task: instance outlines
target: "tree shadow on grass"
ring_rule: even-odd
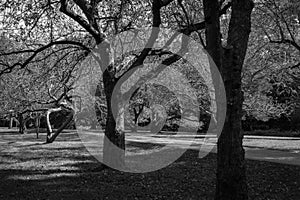
[[[213,199],[215,190],[216,158],[216,154],[210,154],[202,159],[198,158],[198,151],[190,150],[186,151],[178,160],[169,166],[157,171],[141,174],[134,174],[116,171],[107,169],[103,170],[97,170],[101,164],[87,152],[76,133],[62,133],[53,144],[45,144],[40,138],[41,143],[38,142],[29,135],[22,137],[8,137],[7,143],[14,142],[5,147],[4,151],[0,151],[0,199],[83,199],[204,199]],[[247,160],[248,171],[249,199],[300,199],[299,189],[300,187],[300,167],[261,161]],[[129,145],[142,150],[146,150],[154,148],[161,148],[155,144],[145,144],[130,142]]]
[[[204,175],[208,178],[203,179],[202,172],[196,168],[196,163],[193,164],[192,160],[196,159],[197,153],[193,153],[185,158],[181,158],[181,162],[187,162],[183,165],[173,165],[161,170],[144,174],[132,174],[109,169],[93,172],[93,169],[99,167],[100,163],[92,157],[78,156],[70,162],[62,163],[55,169],[51,169],[51,162],[45,162],[44,168],[8,169],[0,169],[0,199],[41,199],[45,198],[50,199],[133,199],[165,199],[169,198],[178,199],[212,199],[214,190],[214,177],[210,175],[214,172],[214,167],[210,168],[211,173]],[[202,162],[211,162],[208,160]]]
[[[63,154],[61,158],[56,160],[51,160],[50,157],[46,157],[42,168],[38,163],[40,158],[33,161],[37,163],[35,167],[19,169],[0,169],[0,198],[3,199],[198,199],[213,199],[215,186],[216,158],[216,154],[210,154],[206,157],[202,159],[198,159],[198,152],[193,150],[189,150],[175,162],[169,166],[158,171],[141,174],[126,173],[108,169],[100,171],[93,171],[92,169],[99,167],[100,163],[91,156],[77,155],[78,151],[74,152],[76,149],[70,147],[71,154],[67,156]],[[300,183],[299,166],[293,166],[260,161],[247,160],[248,171],[249,199],[299,199],[300,195],[299,190]],[[58,162],[55,168],[52,167],[53,161]],[[62,151],[66,151],[69,149],[65,147]]]

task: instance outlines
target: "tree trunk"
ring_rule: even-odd
[[[51,139],[51,135],[53,131],[51,125],[50,119],[50,115],[51,113],[61,111],[61,108],[51,108],[53,109],[49,109],[46,114],[47,131],[47,142],[46,140],[47,144],[50,137]]]
[[[243,140],[243,136],[241,124],[243,96],[241,88],[241,74],[244,60],[247,48],[249,35],[251,30],[251,14],[253,6],[253,2],[250,0],[234,0],[232,3],[232,11],[227,42],[227,46],[224,50],[222,72],[222,74],[225,85],[227,100],[227,110],[224,128],[218,142],[218,162],[216,199],[228,200],[239,199],[248,199],[246,173],[245,154],[242,144]]]
[[[37,140],[39,138],[39,134],[40,122],[40,117],[38,114],[35,119],[35,123],[36,133]]]
[[[26,130],[26,120],[24,118],[22,113],[20,113],[18,114],[19,128],[19,132],[20,134],[24,134]]]
[[[112,99],[112,94],[115,88],[117,81],[112,76],[106,69],[103,74],[104,91],[106,96],[107,106],[107,117],[106,121],[105,134],[103,152],[103,163],[109,167],[119,169],[123,168],[125,164],[124,162],[125,154],[125,139],[124,126],[117,127],[116,119],[114,118],[112,104],[112,100],[116,101],[118,99]]]
[[[8,129],[12,129],[13,125],[13,117],[11,113],[9,116],[9,125]]]
[[[62,125],[54,132],[53,131],[51,127],[50,118],[50,114],[53,112],[57,112],[62,110],[62,108],[55,108],[53,109],[49,109],[47,112],[47,134],[46,143],[50,143],[54,142],[54,141],[57,137],[69,124],[72,120],[74,116],[74,110],[72,109],[66,109],[69,113],[66,118]]]
[[[103,148],[103,164],[111,168],[120,169],[124,167],[125,149],[125,141],[124,124],[124,120],[122,125],[117,126],[116,120],[113,114],[112,101],[112,95],[116,85],[117,81],[114,77],[106,69],[103,73],[104,92],[105,92],[107,107],[107,113],[105,130],[105,134]],[[98,91],[95,96],[100,95],[100,92]],[[122,120],[119,119],[119,124]],[[118,101],[121,99],[117,99]],[[116,101],[116,99],[113,100]],[[99,91],[99,86],[98,89]]]
[[[226,200],[241,200],[248,199],[247,183],[246,176],[246,167],[244,159],[244,150],[242,144],[243,135],[241,129],[242,106],[243,98],[241,87],[241,72],[247,48],[251,25],[250,23],[253,4],[252,0],[232,0],[232,11],[227,42],[227,47],[222,51],[220,36],[219,11],[219,5],[218,0],[204,0],[204,7],[206,26],[207,50],[220,70],[225,86],[227,102],[227,110],[224,127],[218,140],[217,183],[215,199]],[[217,86],[218,83],[213,83]]]
[[[216,199],[229,200],[241,200],[248,199],[247,183],[246,176],[246,167],[244,159],[244,150],[242,145],[243,135],[241,131],[242,103],[243,102],[241,90],[241,81],[240,70],[238,70],[238,66],[234,66],[234,60],[232,60],[232,55],[224,54],[230,56],[230,60],[227,56],[228,61],[224,62],[223,65],[227,65],[227,73],[223,75],[225,82],[227,101],[227,110],[225,122],[222,132],[218,140],[217,184]]]
[[[213,83],[215,90],[215,98],[217,107],[215,119],[212,113],[212,120],[216,120],[215,126],[213,130],[218,135],[221,131],[222,126],[220,125],[223,117],[220,113],[221,113],[220,109],[224,109],[224,102],[222,96],[220,92],[220,88],[222,83],[221,78],[217,70],[221,73],[222,71],[222,53],[221,36],[220,31],[219,12],[220,8],[218,0],[204,0],[203,3],[204,7],[205,21],[206,49],[210,56],[213,60],[209,59],[210,64],[211,68],[210,68],[213,79]]]

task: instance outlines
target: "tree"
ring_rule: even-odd
[[[113,91],[119,91],[122,84],[127,75],[133,72],[137,72],[140,66],[147,68],[147,62],[152,64],[153,58],[159,60],[157,67],[150,70],[153,79],[168,66],[172,65],[182,59],[188,48],[188,39],[183,34],[197,39],[205,46],[203,38],[203,30],[206,30],[206,47],[222,73],[225,83],[229,109],[226,118],[225,128],[218,142],[218,174],[217,199],[239,199],[246,198],[246,184],[244,174],[244,159],[242,145],[242,136],[240,132],[241,102],[242,101],[240,76],[250,30],[250,16],[252,5],[250,0],[233,0],[232,5],[232,11],[227,40],[227,46],[222,54],[219,17],[227,13],[231,3],[224,5],[221,10],[218,0],[204,1],[204,7],[205,21],[200,9],[202,5],[199,1],[163,0],[142,1],[138,0],[131,1],[123,0],[118,1],[84,0],[62,0],[58,1],[44,0],[33,4],[26,2],[15,2],[7,1],[1,6],[8,17],[1,20],[18,30],[17,34],[8,30],[6,33],[8,38],[13,38],[23,45],[15,49],[6,51],[2,56],[22,55],[17,62],[1,63],[0,76],[14,71],[27,70],[33,67],[35,63],[49,63],[48,67],[51,69],[55,67],[57,62],[66,61],[66,66],[70,66],[69,61],[73,61],[71,66],[78,66],[82,59],[86,57],[92,50],[101,69],[102,77],[96,91],[96,96],[101,97],[104,91],[107,109],[103,155],[104,163],[110,167],[121,169],[124,165],[125,145],[124,122],[124,102],[130,98],[130,94],[146,82],[141,78],[135,81],[129,91],[122,96],[120,92],[116,94],[120,101],[115,106],[118,111],[117,119],[114,118],[112,103]],[[114,48],[107,38],[131,29],[142,26],[150,28],[150,32],[144,40],[137,37],[132,38],[140,41],[145,46],[138,52],[132,52],[132,56],[126,55],[118,60],[110,50]],[[163,27],[175,29],[176,33],[162,37],[159,27]],[[164,50],[170,48],[176,49],[177,55]],[[219,88],[219,82],[216,82],[214,88]],[[221,119],[217,117],[217,122],[221,123]],[[14,6],[15,10],[7,9]],[[222,58],[228,57],[228,61]],[[163,48],[159,49],[155,45]],[[69,52],[74,50],[74,54]]]
[[[226,41],[226,46],[222,46],[220,31],[220,26],[219,15],[221,8],[218,0],[204,0],[204,11],[206,23],[206,46],[207,50],[220,70],[225,85],[227,102],[227,112],[224,127],[217,143],[218,152],[217,177],[217,182],[216,199],[248,199],[247,191],[246,172],[246,168],[244,158],[244,150],[242,144],[243,135],[241,131],[241,127],[242,107],[243,97],[241,89],[241,73],[244,60],[246,53],[251,26],[251,14],[254,3],[250,0],[233,0],[231,3],[231,14]],[[214,86],[218,86],[219,83],[216,81]]]
[[[13,110],[20,127],[18,131],[22,134],[26,132],[26,123],[30,120],[36,120],[35,124],[39,125],[40,118],[42,114],[49,110],[48,117],[51,113],[49,109],[56,108],[60,108],[56,111],[63,109],[61,103],[68,98],[67,92],[69,92],[73,82],[72,73],[74,69],[74,63],[78,62],[76,55],[70,49],[66,48],[57,50],[58,51],[45,48],[45,50],[35,57],[29,58],[34,60],[25,65],[25,69],[10,71],[9,73],[5,73],[5,69],[12,69],[21,63],[14,63],[16,60],[21,62],[24,52],[20,49],[25,48],[23,43],[14,42],[10,36],[3,33],[1,40],[3,47],[7,48],[1,51],[1,66],[2,72],[1,80],[4,89],[0,96],[5,105],[2,106],[2,111],[7,112],[9,110]],[[48,121],[48,133],[47,142],[54,140],[57,134],[52,134],[52,129],[49,119]],[[66,55],[71,55],[74,60],[61,62]],[[37,135],[40,128],[36,125]],[[60,50],[61,55],[56,55]],[[43,68],[38,67],[43,64]]]
[[[299,3],[295,1],[264,0],[255,2],[256,5],[252,17],[253,25],[252,23],[253,30],[250,36],[248,52],[246,58],[243,70],[243,89],[245,96],[244,106],[243,107],[246,112],[247,116],[254,117],[259,120],[265,121],[283,116],[290,116],[296,105],[298,93],[297,81],[294,81],[294,76],[299,74],[299,37],[297,33],[299,32],[299,18],[297,10],[299,10]],[[274,90],[277,90],[277,85],[285,86],[285,94],[290,93],[289,96],[285,95],[285,101],[280,101],[275,95]]]

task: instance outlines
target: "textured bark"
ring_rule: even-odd
[[[243,96],[241,88],[241,75],[243,64],[247,49],[249,36],[251,29],[251,13],[254,5],[252,0],[232,0],[232,10],[227,42],[227,46],[224,50],[222,69],[222,74],[225,85],[227,100],[227,111],[224,128],[218,142],[218,159],[217,182],[216,199],[228,200],[239,199],[248,199],[247,191],[246,170],[246,165],[244,160],[245,153],[242,145],[243,135],[241,126],[242,110]]]
[[[112,94],[115,88],[117,81],[116,79],[112,77],[108,70],[105,70],[103,74],[104,91],[106,96],[107,108],[107,114],[105,132],[104,144],[103,151],[103,158],[104,164],[110,167],[116,168],[119,169],[123,167],[124,167],[125,149],[125,139],[124,126],[122,130],[122,127],[117,127],[117,125],[116,120],[113,114],[112,105]]]
[[[252,0],[233,0],[231,18],[229,26],[228,38],[226,47],[222,49],[220,37],[219,10],[220,10],[218,0],[204,0],[204,7],[206,26],[207,50],[220,70],[225,86],[227,101],[227,110],[224,127],[218,141],[217,183],[215,199],[226,200],[240,200],[248,199],[246,172],[246,168],[244,158],[244,150],[242,144],[243,135],[241,128],[242,107],[243,97],[241,89],[241,72],[247,48],[251,25],[250,20],[253,4]],[[218,80],[213,84],[219,84]]]

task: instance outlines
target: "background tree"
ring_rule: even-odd
[[[270,119],[275,119],[292,118],[298,107],[297,103],[299,96],[299,84],[295,77],[299,76],[299,3],[295,1],[288,1],[266,0],[264,1],[256,1],[255,4],[256,5],[252,16],[253,26],[253,30],[250,36],[249,48],[243,71],[243,90],[245,94],[244,110],[246,111],[247,116],[261,120],[266,121]],[[287,124],[288,120],[283,123]]]

